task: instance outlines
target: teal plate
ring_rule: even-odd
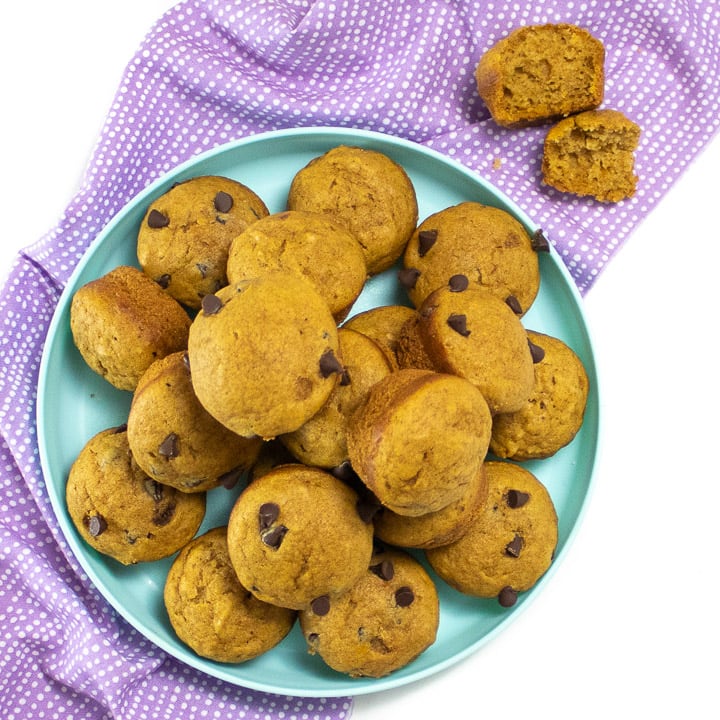
[[[404,167],[416,187],[421,219],[441,209],[470,199],[508,210],[532,232],[537,228],[519,208],[485,180],[450,159],[414,143],[376,133],[350,129],[308,128],[260,134],[225,145],[185,162],[144,190],[110,222],[82,258],[61,298],[49,330],[40,371],[37,410],[39,448],[49,496],[64,537],[90,579],[116,611],[149,640],[179,660],[214,677],[252,689],[287,695],[324,697],[366,694],[404,685],[443,670],[476,651],[511,622],[548,581],[574,536],[589,494],[598,450],[599,408],[597,374],[590,336],[576,287],[556,252],[540,253],[541,291],[524,320],[525,327],[561,338],[577,352],[587,369],[591,388],[584,424],[573,442],[551,458],[525,464],[551,492],[559,519],[559,544],[554,565],[531,591],[523,594],[512,609],[504,609],[495,601],[464,596],[438,580],[441,612],[437,641],[411,664],[382,679],[353,679],[329,669],[319,657],[308,654],[298,626],[274,649],[251,661],[237,665],[216,663],[198,656],[176,638],[163,607],[163,584],[172,559],[127,567],[99,554],[82,541],[67,514],[64,497],[65,482],[72,462],[88,439],[100,430],[126,421],[132,394],[115,389],[87,367],[73,344],[69,323],[70,301],[76,289],[120,264],[137,264],[135,246],[138,227],[149,203],[179,181],[203,174],[225,175],[245,183],[261,196],[272,213],[284,209],[290,181],[296,172],[312,159],[338,144],[351,144],[381,151]],[[393,269],[371,279],[353,309],[353,314],[377,305],[407,302]],[[219,488],[208,493],[208,511],[200,532],[225,523],[236,493]]]

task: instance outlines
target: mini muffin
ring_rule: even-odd
[[[567,23],[548,23],[517,28],[486,51],[480,59],[475,74],[478,92],[485,103],[494,121],[503,127],[514,128],[539,124],[597,107],[601,104],[604,94],[604,68],[605,52],[603,44],[583,28]]]
[[[152,479],[185,492],[205,491],[227,482],[229,476],[241,475],[257,458],[262,442],[260,438],[242,438],[228,429],[209,414],[199,402],[193,390],[187,353],[181,350],[153,363],[140,380],[133,396],[127,423],[128,441],[136,462]]]
[[[311,282],[287,271],[279,271],[223,288],[215,295],[208,295],[190,330],[188,348],[193,388],[199,400],[209,413],[232,431],[244,437],[259,436],[266,439],[297,430],[324,405],[342,374],[336,324],[328,307]]]
[[[228,544],[231,561],[242,585],[261,600],[283,607],[300,610],[309,608],[316,602],[322,603],[348,590],[368,566],[372,552],[372,525],[361,518],[357,510],[358,496],[353,490],[324,470],[296,464],[280,466],[253,480],[238,498],[231,512],[228,525]]]
[[[639,142],[641,131],[638,125],[616,110],[604,109],[595,111],[590,111],[562,120],[549,130],[544,142],[542,163],[543,183],[560,191],[581,196],[590,196],[601,202],[618,202],[634,195],[638,180],[634,169],[635,159],[634,154]]]
[[[463,535],[488,496],[488,484],[483,464],[477,475],[466,487],[466,492],[459,499],[438,511],[414,517],[399,515],[386,508],[381,508],[373,517],[376,537],[383,541],[395,546],[409,548],[431,548],[451,543]]]
[[[184,309],[157,284],[136,268],[129,266],[119,266],[101,277],[87,283],[77,290],[71,302],[70,325],[74,342],[89,367],[119,389],[132,391],[147,368],[157,359],[186,348],[191,319]]]
[[[560,339],[528,330],[528,336],[536,350],[535,378],[534,389],[524,407],[513,413],[501,414],[494,417],[490,448],[495,456],[519,461],[549,457],[571,442],[582,425],[589,391],[589,380],[582,362],[573,350]]]
[[[288,209],[309,211],[327,215],[350,230],[363,248],[368,273],[375,274],[387,269],[399,258],[408,239],[417,224],[418,214],[417,198],[413,184],[404,169],[389,157],[379,151],[348,146],[338,146],[321,155],[299,170],[292,180],[287,203]]]
[[[509,300],[520,316],[529,310],[539,290],[540,280],[539,262],[531,237],[520,222],[504,210],[474,202],[464,202],[435,213],[422,222],[410,238],[403,256],[403,269],[399,277],[415,307],[419,307],[427,296],[436,289],[447,284],[453,276],[462,275],[473,285],[485,287],[502,300]]]
[[[71,467],[66,488],[66,500],[69,515],[82,539],[101,554],[111,557],[125,565],[156,560],[170,556],[189,542],[196,533],[204,519],[206,504],[205,493],[186,494],[157,482],[145,474],[135,461],[130,450],[125,429],[121,426],[100,431],[86,443]]]
[[[223,526],[212,529],[188,543],[181,551],[169,569],[164,588],[164,603],[172,626],[180,640],[200,656],[219,662],[241,663],[263,654],[278,644],[290,631],[296,621],[296,612],[260,601],[241,585],[230,561],[227,542],[227,528]]]
[[[482,395],[471,383],[459,377],[414,369],[398,370],[382,380],[371,389],[367,400],[354,414],[349,425],[347,439],[350,462],[356,473],[382,504],[398,514],[415,516],[438,511],[464,496],[468,485],[475,480],[487,451],[491,429],[491,417],[487,404]]]
[[[348,458],[346,434],[350,417],[366,398],[373,385],[394,371],[384,353],[375,341],[360,333],[341,327],[338,332],[339,346],[343,364],[343,371],[341,379],[322,408],[296,431],[280,436],[281,440],[298,460],[308,465],[330,468],[340,465]]]
[[[386,305],[372,308],[357,314],[348,319],[344,324],[345,328],[360,332],[374,340],[385,350],[388,357],[395,367],[397,363],[396,352],[398,345],[401,329],[407,320],[414,316],[414,309],[404,305]]]
[[[531,589],[551,565],[558,539],[558,520],[552,499],[544,485],[528,470],[519,465],[505,462],[486,462],[486,469],[489,485],[488,499],[464,535],[454,543],[425,551],[428,561],[439,577],[460,592],[478,597],[497,598],[504,607],[516,603],[518,593]]]
[[[508,305],[488,290],[459,281],[464,276],[455,276],[450,284],[435,291],[426,299],[419,311],[419,331],[426,351],[438,370],[458,375],[468,380],[482,392],[493,414],[516,411],[525,405],[532,392],[534,384],[533,358],[526,331],[518,317]]]
[[[369,566],[349,591],[339,597],[317,605],[300,613],[300,623],[310,653],[319,655],[329,667],[353,677],[383,677],[407,665],[434,643],[439,624],[439,602],[436,588],[431,578],[419,562],[403,551],[387,550],[373,555]]]
[[[324,215],[299,211],[288,211],[266,216],[235,237],[230,246],[227,269],[228,280],[232,284],[248,278],[258,277],[274,270],[288,270],[310,279],[327,303],[335,319],[339,322],[345,318],[362,290],[367,276],[364,254],[357,240],[346,228]]]
[[[256,193],[241,183],[229,178],[217,176],[198,176],[177,184],[149,205],[138,232],[137,243],[138,261],[146,274],[167,290],[169,294],[188,307],[197,309],[204,295],[214,293],[227,284],[226,267],[229,247],[232,239],[252,223],[268,214],[268,209]]]

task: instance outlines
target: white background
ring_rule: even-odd
[[[353,713],[355,719],[390,717],[491,717],[618,718],[720,718],[716,687],[718,663],[718,525],[720,473],[717,462],[720,392],[716,302],[720,236],[717,220],[720,144],[718,136],[613,259],[585,300],[585,310],[594,338],[601,379],[603,439],[594,492],[578,536],[545,589],[508,629],[470,658],[431,678],[397,690],[357,698]],[[76,189],[124,69],[151,24],[172,4],[172,0],[37,0],[31,4],[4,3],[0,12],[2,178],[0,234],[0,269],[4,272],[18,249],[39,239],[55,222]]]

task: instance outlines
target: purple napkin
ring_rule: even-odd
[[[221,143],[262,131],[296,126],[337,125],[382,131],[430,146],[476,170],[518,202],[553,242],[584,294],[611,257],[715,133],[720,122],[719,93],[720,43],[718,2],[537,1],[532,4],[433,0],[373,3],[286,0],[269,3],[203,0],[184,0],[165,14],[155,25],[128,66],[81,187],[55,228],[17,258],[0,298],[0,430],[0,708],[7,717],[141,718],[248,717],[348,718],[351,699],[282,698],[228,685],[195,671],[167,656],[116,615],[90,584],[60,534],[45,490],[38,455],[34,414],[38,368],[47,327],[64,284],[87,247],[114,214],[142,188],[180,162]],[[635,161],[640,180],[636,197],[612,206],[563,195],[541,186],[539,155],[546,128],[506,131],[493,123],[475,91],[473,72],[481,53],[516,26],[545,22],[573,22],[585,27],[606,44],[606,107],[622,110],[644,130]]]

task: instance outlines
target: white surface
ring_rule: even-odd
[[[714,304],[720,258],[716,195],[720,173],[720,137],[716,139],[609,264],[586,299],[586,311],[595,342],[602,383],[604,437],[595,490],[579,534],[548,586],[511,627],[473,656],[449,670],[421,683],[355,700],[353,720],[395,716],[466,717],[470,708],[478,717],[539,716],[551,711],[553,718],[717,717],[716,674],[718,641],[716,529],[720,476],[715,457],[720,399]],[[123,71],[146,31],[173,0],[129,0],[108,2],[39,0],[30,6],[5,3],[0,11],[3,106],[0,121],[3,140],[1,268],[3,275],[17,250],[37,240],[55,221],[75,191]]]

